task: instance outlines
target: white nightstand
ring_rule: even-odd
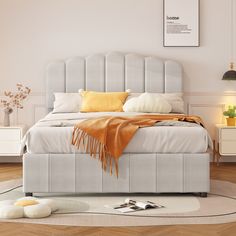
[[[221,124],[217,124],[216,127],[216,143],[218,148],[217,149],[217,153],[216,151],[218,157],[217,158],[217,163],[219,162],[220,156],[236,156],[236,126],[228,126]]]
[[[15,126],[6,127],[0,126],[0,156],[19,156],[22,154],[21,151],[21,142],[26,130],[26,127],[23,125]]]

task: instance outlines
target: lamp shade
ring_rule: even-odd
[[[232,62],[231,64],[230,62],[230,70],[228,70],[228,71],[224,73],[222,80],[236,80],[236,71],[232,68],[234,67]]]
[[[232,70],[228,70],[230,71],[225,72],[223,76],[222,80],[236,80],[236,71]]]

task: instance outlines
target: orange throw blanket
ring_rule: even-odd
[[[88,153],[95,158],[97,153],[99,156],[99,160],[101,161],[103,170],[106,170],[109,162],[110,170],[112,175],[112,165],[113,161],[115,162],[116,174],[118,177],[118,160],[121,155],[123,151],[138,129],[144,127],[153,126],[157,122],[165,120],[169,120],[184,121],[191,122],[199,124],[203,126],[203,123],[200,117],[196,116],[178,115],[139,115],[132,117],[115,117],[109,116],[97,118],[89,119],[81,122],[75,125],[72,138],[72,144],[78,148],[82,148]]]

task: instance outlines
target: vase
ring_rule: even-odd
[[[235,126],[235,118],[226,118],[227,122],[227,126]]]
[[[4,109],[4,120],[3,125],[6,127],[10,126],[10,115],[13,111],[13,109],[11,108],[8,108]]]

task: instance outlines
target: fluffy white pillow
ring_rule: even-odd
[[[64,113],[69,112],[67,113],[79,112],[81,107],[82,99],[80,93],[54,93],[55,98],[54,105],[53,113]]]
[[[33,200],[38,201],[38,198],[29,196],[27,197],[18,198],[15,202],[26,200]]]
[[[22,206],[6,205],[5,206],[1,206],[0,209],[0,218],[7,219],[13,219],[22,218],[24,214],[24,208]]]
[[[13,205],[14,205],[15,201],[13,200],[4,200],[0,201],[0,207],[4,206]]]
[[[46,204],[44,204],[40,203],[40,204],[28,206],[24,207],[24,216],[30,218],[40,218],[49,217],[47,216],[51,215],[51,211],[52,213],[50,206],[49,206]]]
[[[171,112],[176,113],[185,113],[184,108],[184,104],[183,97],[182,93],[164,93],[162,94],[158,94],[161,96],[165,99],[171,104],[172,108]]]
[[[135,97],[130,99],[124,104],[123,109],[126,112],[142,112],[161,113],[169,113],[172,109],[172,108],[168,101],[162,97],[161,96],[157,96],[150,93],[144,93],[139,96],[140,97]]]
[[[55,201],[56,200],[50,199],[37,199],[37,200],[40,204],[44,204],[48,205],[51,209],[52,212],[54,212],[58,210],[58,207]]]
[[[160,96],[167,100],[172,107],[171,113],[184,113],[184,107],[183,94],[181,93],[149,93],[152,94],[154,96]],[[126,101],[128,101],[133,98],[136,97],[140,96],[143,93],[131,93],[128,97]]]
[[[40,218],[49,216],[52,212],[54,212],[59,209],[54,199],[43,199],[32,197],[24,197],[16,200],[6,200],[0,201],[0,219],[2,218],[9,219],[13,219],[25,217],[32,218]],[[28,200],[33,200],[38,202],[38,204],[25,206],[16,206],[15,204],[20,201],[30,201]]]

